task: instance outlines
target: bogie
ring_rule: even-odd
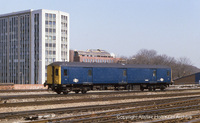
[[[79,90],[78,90],[73,91],[77,94],[81,91]]]

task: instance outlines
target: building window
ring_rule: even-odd
[[[167,71],[167,76],[170,76],[170,71]]]
[[[45,24],[48,25],[48,21],[45,21]]]
[[[123,72],[123,76],[127,76],[127,71],[125,69]]]
[[[58,76],[58,69],[55,70],[55,75]]]
[[[52,14],[49,14],[49,18],[52,18]]]
[[[156,74],[156,70],[153,71],[153,75],[155,78]]]
[[[52,36],[49,36],[49,40],[52,40]]]
[[[53,36],[53,40],[56,40],[56,36]]]
[[[67,73],[67,69],[64,69],[64,76],[65,76],[69,75]]]
[[[54,13],[53,16],[54,20],[56,17],[56,15]]]
[[[48,36],[45,36],[45,40],[48,40]]]
[[[92,76],[92,70],[88,70],[88,76]]]

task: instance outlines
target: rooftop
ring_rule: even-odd
[[[89,56],[98,57],[111,57],[111,54],[108,52],[104,50],[96,49],[89,49],[85,51],[74,51],[78,53],[78,55],[84,56],[88,56],[89,54]]]
[[[51,66],[55,65],[62,66],[66,66],[81,67],[104,67],[119,68],[153,68],[151,69],[156,68],[166,68],[170,69],[170,67],[162,65],[146,65],[130,64],[124,64],[108,63],[90,63],[74,62],[55,62],[49,65]]]

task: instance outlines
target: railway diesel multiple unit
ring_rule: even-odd
[[[90,63],[68,62],[55,62],[47,66],[47,81],[45,84],[54,91],[60,94],[62,91],[64,95],[68,93],[68,92],[73,91],[76,93],[80,92],[85,93],[90,90],[102,90],[113,89],[118,90],[122,89],[131,90],[135,87],[139,87],[142,92],[144,89],[148,89],[151,91],[157,89],[164,90],[171,82],[171,68],[166,66],[154,65],[144,65],[122,64],[100,63]]]

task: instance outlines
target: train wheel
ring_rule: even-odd
[[[115,91],[119,91],[119,87],[115,87],[114,89]]]
[[[156,86],[153,86],[153,91],[156,91]]]
[[[139,88],[141,89],[139,90],[144,91],[144,88],[142,87]]]
[[[76,90],[75,93],[77,94],[81,91],[78,90]]]
[[[56,90],[57,95],[58,94],[61,94],[61,91],[60,90]]]
[[[148,89],[150,91],[152,91],[153,87],[151,86],[149,86]]]
[[[165,87],[164,85],[161,85],[160,88],[161,91],[164,91]]]
[[[87,93],[87,90],[83,90],[81,91],[82,93],[83,94]]]
[[[125,90],[131,91],[132,89],[131,90],[131,85],[126,85]]]
[[[65,95],[68,94],[68,91],[63,91],[64,96]]]

